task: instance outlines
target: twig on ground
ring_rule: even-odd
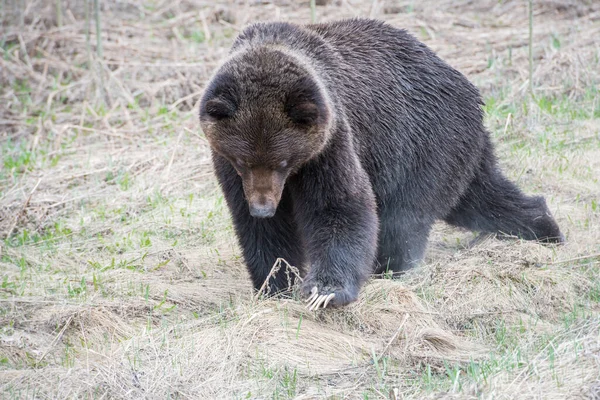
[[[288,289],[291,289],[292,283],[291,276],[289,275],[290,271],[301,281],[302,279],[299,272],[298,268],[290,265],[285,259],[281,258],[277,258],[270,271],[268,275],[254,297],[254,300],[259,300],[260,296],[266,293],[269,293],[268,282],[274,275],[278,273],[282,266],[282,262],[285,263],[286,270],[286,274],[288,279]],[[265,293],[265,288],[267,290]]]
[[[46,350],[38,360],[34,363],[38,366],[41,362],[51,350],[61,337],[69,326],[73,319],[74,315],[71,315],[61,330],[55,337],[50,344]]]
[[[164,175],[165,180],[168,180],[173,162],[176,154],[178,150],[180,142],[184,132],[184,130],[181,130],[180,134],[179,134],[175,145],[173,150],[168,164],[165,170]]]
[[[10,229],[7,232],[5,236],[7,239],[9,238],[16,227],[20,218],[25,211],[29,204],[32,197],[32,196],[41,182],[41,178],[37,181],[36,185],[33,188],[30,193],[19,212],[17,214],[14,222]]]
[[[529,81],[528,83],[529,95],[532,96],[533,94],[533,0],[528,0],[528,22],[529,22],[528,26],[529,30],[528,47],[528,77]]]
[[[379,358],[383,357],[390,346],[395,340],[403,328],[410,315],[409,313],[406,313],[403,319],[398,328],[387,343],[383,350],[381,352],[378,358]]]
[[[552,262],[546,263],[546,265],[552,265],[563,264],[576,261],[587,259],[593,259],[600,258],[600,253],[596,253],[592,254],[581,256],[576,257],[563,260],[560,260]]]

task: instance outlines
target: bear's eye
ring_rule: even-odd
[[[288,162],[285,160],[283,161],[281,161],[278,166],[280,169],[284,169],[288,166]]]
[[[241,168],[242,168],[246,167],[246,163],[242,160],[240,159],[236,159],[236,165]]]

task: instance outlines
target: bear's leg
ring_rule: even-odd
[[[301,287],[301,293],[307,300],[309,309],[331,306],[342,306],[356,300],[361,286],[373,271],[376,253],[378,226],[375,198],[369,179],[352,147],[350,138],[337,136],[331,139],[329,146],[315,161],[305,165],[301,172],[291,178],[288,183],[294,197],[294,210],[301,232],[310,268]]]
[[[325,308],[329,304],[334,307],[345,305],[356,300],[361,286],[373,271],[377,236],[377,217],[375,209],[367,198],[357,195],[353,198],[348,197],[322,209],[313,202],[314,208],[308,206],[299,213],[303,223],[303,235],[310,266],[301,288],[302,295],[308,298],[309,309]]]
[[[301,273],[305,260],[305,256],[295,221],[292,214],[292,202],[288,191],[284,190],[280,203],[274,216],[270,218],[255,218],[250,215],[248,204],[244,196],[241,179],[228,161],[220,156],[213,154],[213,160],[217,177],[224,193],[225,198],[231,213],[237,237],[255,289],[259,290],[263,285],[269,274],[277,258],[283,258],[291,265],[297,267]],[[280,270],[269,279],[265,292],[271,294],[286,290],[295,283],[296,278],[292,271],[288,271],[283,265]]]
[[[474,180],[468,188],[457,206],[452,209],[445,221],[453,225],[477,231],[515,236],[528,240],[536,240],[548,243],[561,243],[565,240],[550,212],[543,197],[532,197],[524,195],[519,188],[505,177],[492,162],[488,161],[477,174]]]
[[[398,211],[389,207],[380,207],[380,225],[378,254],[377,259],[378,263],[376,273],[382,273],[391,272],[395,274],[408,270],[417,265],[422,261],[426,248],[429,234],[433,222],[429,217],[418,218],[416,214],[405,210]]]

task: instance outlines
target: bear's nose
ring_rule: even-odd
[[[251,216],[257,218],[269,218],[274,216],[276,211],[275,205],[268,202],[264,204],[250,204],[249,207]]]

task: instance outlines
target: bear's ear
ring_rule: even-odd
[[[296,104],[288,109],[286,111],[289,118],[295,123],[301,125],[313,125],[317,124],[319,117],[319,111],[317,105],[313,103],[309,102],[303,102],[305,103]]]
[[[309,77],[304,77],[296,82],[291,88],[287,95],[284,108],[287,115],[293,122],[299,125],[310,126],[322,123],[326,120],[327,112],[321,91],[315,81]]]
[[[208,101],[202,106],[200,114],[201,118],[203,117],[207,117],[214,120],[221,120],[232,117],[236,110],[236,107],[230,101],[218,98],[213,99]]]
[[[228,73],[220,73],[213,78],[206,89],[200,104],[200,118],[216,121],[232,117],[237,110],[239,102],[238,92],[236,82],[232,75]]]

